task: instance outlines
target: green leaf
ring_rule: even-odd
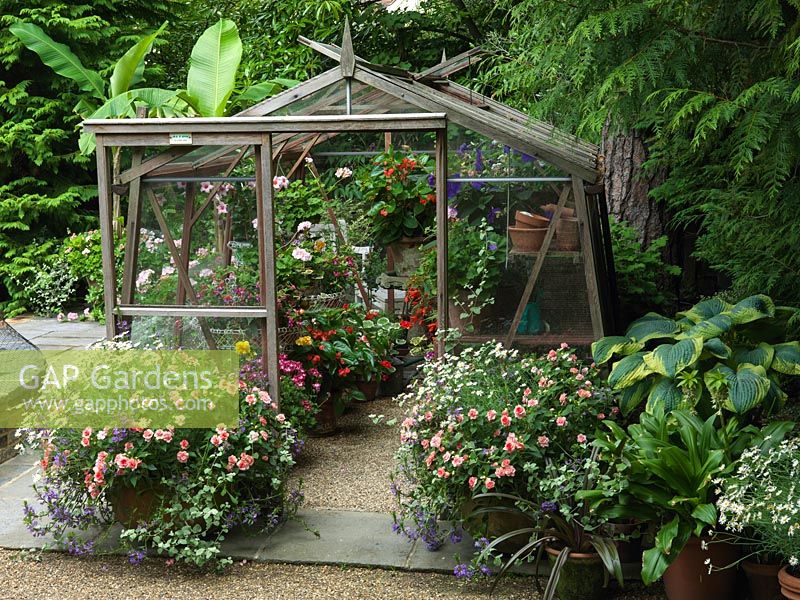
[[[656,313],[649,313],[631,324],[626,332],[626,336],[638,342],[644,342],[653,339],[672,337],[680,331],[679,325],[673,320]]]
[[[709,503],[707,504],[701,504],[695,507],[691,515],[694,518],[711,527],[717,526],[717,512],[713,503]]]
[[[604,364],[615,354],[627,355],[640,350],[644,347],[644,344],[623,336],[608,336],[596,341],[591,345],[593,360],[598,364]]]
[[[705,340],[720,336],[730,330],[733,325],[733,321],[731,317],[725,314],[720,314],[698,323],[683,333],[681,337],[701,337]]]
[[[82,90],[89,92],[98,99],[105,100],[105,92],[103,80],[98,73],[85,67],[80,60],[66,45],[56,42],[51,38],[39,27],[31,23],[19,22],[11,25],[8,30],[21,40],[26,47],[38,54],[41,60],[58,74],[76,82]]]
[[[699,337],[688,338],[673,344],[663,344],[644,356],[644,361],[651,370],[672,379],[685,368],[695,363],[701,354],[703,346],[703,340]]]
[[[221,18],[218,23],[208,28],[200,37],[192,50],[187,81],[187,91],[189,96],[194,99],[200,116],[207,117],[219,117],[224,115],[226,104],[234,88],[235,79],[242,55],[242,45],[235,22]]]
[[[650,381],[639,381],[633,385],[625,388],[620,391],[619,404],[620,410],[624,416],[628,416],[642,401],[646,396],[651,387]]]
[[[771,383],[763,367],[749,364],[741,364],[736,372],[724,365],[718,364],[704,375],[706,386],[710,391],[718,387],[720,382],[726,387],[728,392],[725,401],[725,407],[738,414],[744,414],[762,402],[770,392]]]
[[[761,294],[751,296],[740,301],[730,309],[727,313],[731,318],[734,324],[738,325],[750,322],[767,317],[773,317],[775,313],[775,307],[773,302],[768,296]]]
[[[731,356],[732,352],[730,348],[719,338],[712,338],[704,342],[703,349],[710,354],[718,358],[727,359]]]
[[[659,405],[665,414],[677,409],[684,397],[681,390],[673,379],[664,376],[660,376],[650,390],[647,403],[647,411],[652,413],[654,408]]]
[[[773,361],[774,349],[771,345],[762,342],[755,348],[737,348],[734,353],[734,358],[737,363],[747,363],[762,366],[765,370],[769,369]]]
[[[620,360],[614,364],[608,379],[608,383],[611,388],[617,390],[628,387],[650,375],[654,372],[648,367],[644,361],[645,352],[638,352]]]
[[[772,370],[789,375],[800,375],[800,342],[794,341],[785,343],[777,344],[773,347],[774,351],[774,358],[771,365]]]
[[[266,98],[276,94],[283,89],[281,85],[274,81],[265,81],[252,85],[236,97],[236,101],[241,104],[254,104],[260,102]]]
[[[643,559],[641,575],[644,585],[650,585],[659,580],[668,567],[669,563],[667,556],[656,548],[651,548],[643,552]]]
[[[677,316],[685,317],[695,323],[707,320],[732,308],[732,305],[718,298],[709,298],[698,303],[689,310],[677,313]]]
[[[111,96],[114,97],[127,91],[140,79],[143,72],[144,64],[144,59],[150,51],[157,36],[165,29],[167,22],[164,22],[158,30],[151,34],[143,37],[122,56],[116,63],[110,80]]]

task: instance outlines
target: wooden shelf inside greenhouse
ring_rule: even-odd
[[[548,258],[572,258],[580,256],[580,251],[554,250],[549,250],[546,254]],[[508,254],[535,257],[539,255],[540,251],[534,251],[528,252],[511,249]]]
[[[580,346],[587,347],[591,345],[595,338],[590,334],[554,333],[550,333],[530,335],[515,335],[513,344],[523,346],[549,346],[556,347],[564,341],[572,346]],[[503,334],[465,334],[460,337],[460,341],[466,343],[480,343],[494,340],[498,340],[503,337]]]

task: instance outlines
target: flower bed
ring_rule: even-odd
[[[598,422],[614,418],[618,411],[608,390],[593,383],[599,376],[593,365],[584,364],[566,344],[539,358],[523,358],[499,345],[488,344],[476,349],[467,347],[458,357],[448,355],[424,366],[422,379],[416,389],[401,398],[410,409],[401,426],[401,447],[397,455],[399,467],[393,487],[398,499],[395,528],[412,538],[421,537],[431,549],[439,548],[448,534],[437,525],[440,518],[454,523],[453,532],[457,538],[462,525],[472,529],[462,512],[474,495],[483,492],[500,492],[542,501],[550,499],[540,487],[540,479],[549,463],[588,455]]]
[[[220,555],[220,545],[229,531],[238,525],[255,525],[268,530],[292,515],[302,496],[297,492],[288,492],[287,475],[301,446],[294,424],[276,408],[266,391],[240,382],[240,415],[238,427],[210,429],[88,429],[27,430],[25,444],[42,452],[40,476],[33,487],[39,506],[25,505],[25,523],[34,536],[52,535],[58,545],[77,555],[94,552],[97,528],[106,533],[115,521],[123,521],[120,545],[128,550],[131,562],[141,562],[146,550],[165,557],[169,563],[178,561],[199,566],[225,566],[231,560]]]

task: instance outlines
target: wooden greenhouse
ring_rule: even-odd
[[[448,240],[453,223],[452,212],[493,216],[495,229],[507,239],[485,322],[465,328],[463,340],[501,339],[507,344],[545,345],[563,341],[583,345],[614,330],[613,267],[597,147],[449,80],[451,76],[481,59],[479,50],[469,51],[418,73],[372,64],[355,55],[347,26],[342,46],[299,40],[337,63],[332,69],[228,118],[86,120],[85,130],[96,135],[99,198],[105,280],[104,295],[108,337],[116,335],[121,321],[149,319],[154,336],[177,329],[183,321],[195,323],[198,347],[218,348],[220,326],[233,329],[238,319],[258,328],[267,372],[276,373],[280,342],[275,292],[274,175],[292,177],[308,168],[307,158],[321,165],[330,156],[366,155],[390,142],[435,156],[437,300],[440,327],[448,327],[448,267]],[[198,297],[195,253],[217,243],[228,262],[245,245],[258,265],[259,302],[203,301]],[[179,282],[174,296],[145,304],[136,296],[144,279],[158,276],[159,269],[177,272]],[[222,193],[233,184],[252,191],[252,214],[235,216],[220,209]],[[115,197],[127,197],[124,253],[121,257],[114,211]],[[160,243],[169,250],[170,265],[147,265],[141,249]],[[529,215],[538,219],[538,239],[533,246],[515,237]],[[244,244],[232,231],[250,222],[250,215],[257,217]],[[347,139],[352,152],[326,152],[326,144]],[[122,285],[117,287],[115,262],[122,258]],[[197,239],[215,230],[225,240]],[[114,170],[115,160],[125,166]]]

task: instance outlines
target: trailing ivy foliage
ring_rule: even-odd
[[[86,66],[110,76],[111,57],[121,56],[143,32],[154,29],[168,17],[172,3],[168,0],[149,0],[145,2],[106,0],[81,4],[40,0],[0,0],[0,309],[11,315],[25,308],[24,292],[36,278],[40,267],[57,252],[59,240],[70,230],[84,230],[94,221],[92,201],[96,195],[93,159],[79,154],[77,126],[81,119],[74,110],[85,94],[72,81],[62,78],[44,66],[36,54],[25,49],[20,40],[9,31],[10,25],[21,21],[34,23],[58,42],[68,45]]]
[[[800,158],[800,50],[797,0],[697,0],[690,2],[641,2],[637,0],[569,2],[542,0],[505,0],[501,5],[512,13],[509,36],[495,39],[498,55],[484,79],[487,87],[497,89],[503,99],[597,141],[608,118],[612,130],[635,127],[649,134],[651,157],[648,166],[668,173],[665,182],[652,193],[672,210],[678,223],[699,222],[702,227],[695,254],[714,268],[730,276],[737,295],[765,292],[781,303],[800,303],[800,227],[800,182],[796,167]]]

